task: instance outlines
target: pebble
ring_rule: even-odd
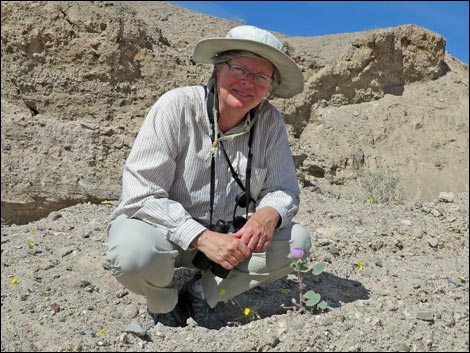
[[[430,238],[428,239],[428,243],[432,248],[436,248],[438,245],[438,240],[434,238]]]
[[[50,213],[49,214],[47,218],[49,221],[55,221],[62,217],[62,214],[61,213],[57,211],[54,211]]]
[[[462,282],[459,280],[455,279],[451,277],[449,277],[448,279],[447,277],[448,284],[453,287],[460,287],[462,286]]]
[[[127,289],[123,288],[119,289],[116,293],[116,297],[118,298],[121,298],[125,296],[129,293]]]
[[[408,352],[410,351],[410,347],[406,344],[404,343],[400,343],[398,349],[399,352]]]
[[[128,305],[127,305],[124,310],[123,313],[123,317],[128,318],[135,318],[139,313],[139,309],[137,305],[138,304],[132,303]]]
[[[331,244],[333,245],[330,245],[329,250],[332,255],[338,255],[340,254],[338,249],[335,245]]]
[[[407,219],[403,219],[402,221],[401,219],[401,224],[408,226],[412,226],[413,224],[413,222],[412,221]]]
[[[270,346],[273,348],[277,346],[280,342],[280,338],[277,336],[273,336],[272,335],[271,340]]]
[[[125,332],[123,332],[119,337],[118,341],[125,344],[129,343],[129,337],[127,333]]]
[[[122,331],[133,334],[139,337],[143,337],[147,334],[147,330],[142,327],[136,320],[134,320]]]
[[[455,197],[454,193],[450,192],[441,192],[439,195],[439,200],[440,202],[453,203],[455,198]]]
[[[418,311],[416,314],[416,318],[420,320],[431,322],[435,321],[434,320],[434,315],[432,312],[426,311]]]

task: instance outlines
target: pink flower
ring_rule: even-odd
[[[294,259],[298,259],[303,258],[304,254],[304,253],[303,249],[299,248],[292,248],[291,250],[291,254]]]

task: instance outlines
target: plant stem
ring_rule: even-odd
[[[303,307],[303,275],[301,271],[297,271],[298,273],[299,292],[299,300],[298,307],[301,308]]]

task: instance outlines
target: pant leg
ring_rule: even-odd
[[[114,275],[121,284],[136,294],[143,295],[147,298],[147,304],[150,311],[156,313],[165,313],[171,311],[176,305],[178,298],[178,290],[173,284],[173,279],[175,268],[183,259],[183,249],[168,241],[158,229],[140,220],[123,217],[114,221],[110,227],[106,257],[110,264]]]
[[[309,233],[300,225],[295,223],[290,226],[275,232],[271,243],[266,252],[253,254],[247,259],[232,270],[226,279],[222,279],[213,275],[211,271],[206,271],[202,277],[203,287],[207,302],[211,307],[215,307],[218,302],[227,300],[257,286],[270,283],[292,272],[292,268],[290,266],[291,260],[288,256],[291,248],[299,248],[303,249],[305,258],[309,255],[311,247],[311,241]]]

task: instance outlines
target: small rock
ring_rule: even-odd
[[[133,334],[139,337],[142,337],[146,335],[147,334],[147,330],[142,327],[136,320],[134,320],[122,331],[124,332]]]
[[[434,315],[432,312],[426,311],[420,311],[416,314],[416,318],[420,320],[431,322],[435,321],[434,320]]]
[[[462,286],[462,284],[459,280],[449,277],[448,279],[447,277],[448,284],[453,287],[458,287]]]
[[[323,239],[318,239],[318,242],[320,246],[328,246],[330,243],[331,242],[327,239],[321,238]]]
[[[438,245],[438,240],[434,238],[430,238],[429,240],[428,238],[428,243],[432,248],[436,248]]]
[[[454,327],[456,323],[455,318],[453,317],[451,318],[450,319],[446,324],[447,327]]]
[[[119,337],[119,342],[126,344],[129,342],[129,338],[126,332],[123,332]]]
[[[333,255],[339,255],[339,251],[337,247],[335,245],[331,245],[329,248],[330,253]]]
[[[451,192],[441,192],[439,195],[439,200],[440,202],[453,203],[455,198],[455,195]]]
[[[406,219],[402,219],[404,220],[401,220],[401,224],[408,226],[412,226],[412,224],[413,224],[411,220]]]
[[[423,237],[426,232],[424,230],[420,229],[414,229],[413,232],[414,237],[418,239],[424,238]]]
[[[56,211],[54,211],[50,213],[47,218],[50,221],[54,221],[62,217],[62,214]]]
[[[277,346],[280,342],[280,341],[279,337],[275,336],[272,336],[271,338],[271,342],[270,344],[272,348],[273,346],[273,348]]]
[[[125,318],[130,318],[128,319],[134,318],[138,315],[139,311],[139,310],[138,306],[134,303],[132,303],[128,305],[124,308],[123,315]]]
[[[384,246],[384,242],[382,240],[378,239],[378,240],[373,241],[370,245],[373,250],[376,251],[380,250]]]
[[[116,296],[117,298],[121,298],[125,296],[129,293],[127,289],[121,288],[123,289],[120,289],[116,292]]]
[[[74,251],[74,248],[72,247],[65,247],[67,248],[63,248],[60,252],[60,256],[63,257],[64,257],[70,254]]]
[[[399,352],[408,352],[410,351],[410,347],[406,344],[404,343],[400,343],[398,349]]]

